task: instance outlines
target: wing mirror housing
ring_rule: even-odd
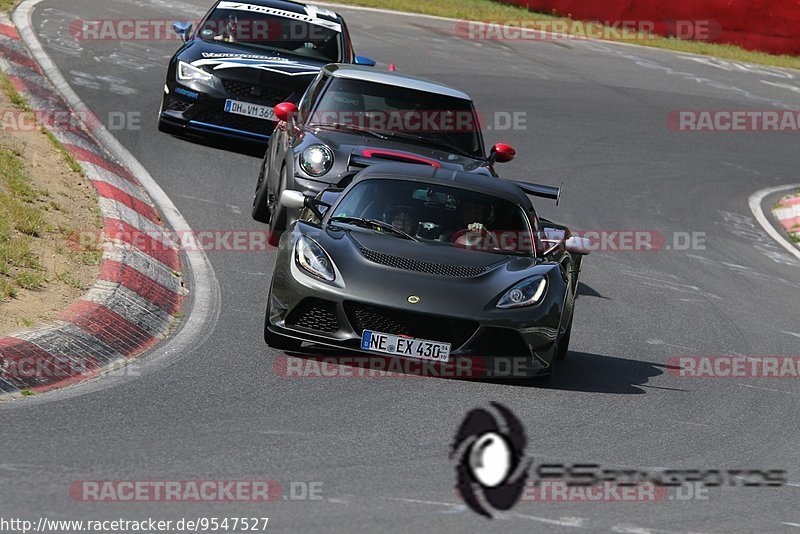
[[[330,209],[330,205],[314,197],[304,195],[302,192],[293,190],[285,190],[280,194],[279,202],[282,206],[288,209],[295,210],[308,209],[316,216],[319,221],[322,221],[324,214],[319,208],[320,205]]]
[[[180,36],[183,42],[187,41],[191,33],[193,26],[193,24],[189,22],[174,22],[172,26],[176,34]]]
[[[279,120],[283,122],[287,122],[289,118],[293,116],[297,113],[298,109],[294,103],[288,102],[283,102],[275,106],[274,111],[275,115]]]
[[[516,155],[516,151],[511,145],[504,143],[497,143],[492,147],[488,160],[489,158],[490,163],[504,163],[512,161]]]
[[[571,236],[565,241],[565,247],[568,252],[579,255],[588,255],[594,248],[593,241],[585,237]]]
[[[366,66],[373,67],[376,65],[376,61],[370,58],[362,56],[356,55],[354,59],[354,63],[357,65],[361,65]]]
[[[288,209],[301,209],[305,207],[307,197],[301,191],[289,190],[285,190],[281,193],[279,201],[282,206]]]

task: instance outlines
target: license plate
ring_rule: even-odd
[[[367,330],[363,332],[361,346],[362,350],[377,352],[403,357],[436,361],[441,362],[449,362],[451,344],[441,342],[404,337]]]
[[[230,113],[266,120],[277,121],[273,107],[266,106],[245,102],[233,100],[226,100],[224,111]]]

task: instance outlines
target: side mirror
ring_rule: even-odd
[[[504,163],[512,161],[516,155],[516,151],[511,145],[504,143],[497,143],[492,148],[489,157],[490,162]]]
[[[565,247],[568,252],[581,255],[588,255],[594,248],[593,243],[589,238],[573,236],[566,240]]]
[[[360,65],[372,67],[376,65],[376,61],[370,58],[362,56],[356,55],[354,59],[354,63],[357,65]]]
[[[302,209],[306,204],[306,197],[302,192],[293,190],[285,190],[281,193],[279,201],[282,206],[288,209]]]
[[[297,113],[298,109],[296,105],[290,102],[283,102],[275,106],[274,111],[275,115],[280,121],[285,122],[292,116]]]
[[[178,34],[182,39],[185,43],[187,41],[193,27],[193,24],[189,22],[174,22],[172,27],[176,34]]]

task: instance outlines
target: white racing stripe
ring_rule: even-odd
[[[265,6],[249,4],[241,2],[222,1],[218,4],[217,9],[226,9],[265,14],[291,19],[327,28],[340,33],[342,32],[341,25],[335,22],[320,18],[316,16],[319,10],[314,8],[306,9],[307,13],[306,15]]]

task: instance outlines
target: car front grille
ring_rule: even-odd
[[[235,99],[265,105],[273,106],[282,102],[291,95],[284,90],[252,85],[231,80],[223,80],[223,85],[230,96]]]
[[[225,112],[221,110],[207,110],[194,117],[193,120],[210,124],[221,126],[227,128],[269,136],[273,133],[276,123],[272,121],[253,118]]]
[[[184,112],[190,108],[194,103],[182,99],[175,96],[168,96],[164,108],[165,111],[169,111]]]
[[[464,278],[470,278],[480,276],[486,272],[486,267],[477,267],[450,265],[411,259],[377,252],[361,247],[360,248],[361,254],[368,260],[372,262],[403,270],[433,274],[441,276]]]
[[[453,349],[460,347],[472,336],[478,327],[478,323],[474,321],[450,318],[433,315],[423,314],[381,307],[363,303],[351,302],[345,302],[344,306],[348,319],[356,332],[360,335],[366,330],[397,335],[408,336],[420,339],[450,343]]]
[[[289,314],[286,319],[287,326],[298,327],[325,333],[336,333],[339,329],[339,324],[336,311],[336,305],[332,302],[314,298],[308,298],[301,301]]]

